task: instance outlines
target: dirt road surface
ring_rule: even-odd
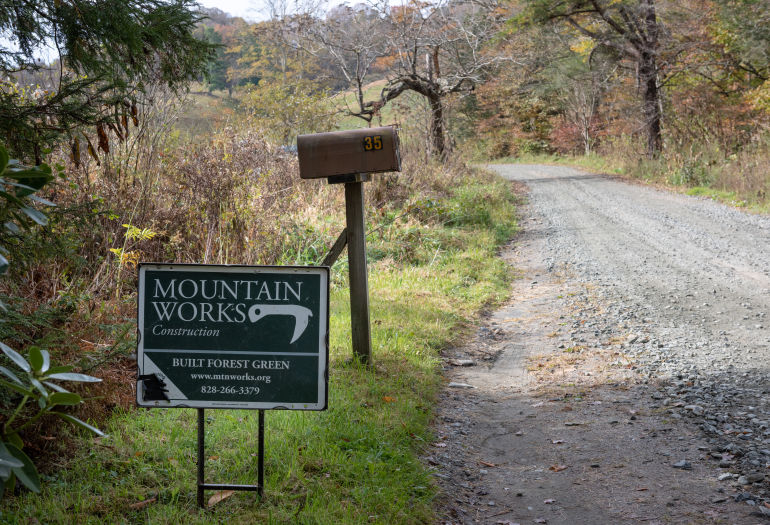
[[[526,165],[489,166],[527,194],[521,209],[521,233],[503,255],[518,272],[509,304],[491,314],[472,342],[445,355],[448,384],[443,394],[436,425],[436,440],[425,457],[443,490],[438,523],[532,524],[567,524],[770,523],[770,318],[770,220],[711,202],[561,167]]]

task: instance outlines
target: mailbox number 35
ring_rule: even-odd
[[[377,135],[373,136],[368,136],[364,137],[363,142],[365,152],[366,151],[380,150],[383,148],[382,137],[381,135]]]

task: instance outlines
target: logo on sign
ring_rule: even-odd
[[[273,315],[282,315],[293,316],[295,320],[295,325],[293,335],[290,344],[295,342],[304,332],[309,322],[309,318],[312,317],[312,311],[307,308],[301,306],[265,305],[254,305],[248,311],[249,320],[254,323],[266,316]]]

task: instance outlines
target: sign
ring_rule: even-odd
[[[398,135],[395,126],[380,127],[302,135],[297,138],[297,143],[300,177],[304,179],[323,178],[341,175],[375,173],[401,170]]]
[[[144,407],[173,407],[323,410],[327,407],[329,299],[328,293],[329,269],[324,267],[289,267],[162,264],[141,264],[139,268],[137,361],[138,365],[137,404]]]

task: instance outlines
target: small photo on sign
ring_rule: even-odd
[[[324,410],[327,402],[328,326],[328,267],[290,267],[141,264],[139,272],[138,315],[138,367],[137,402],[140,406],[159,407],[232,408]]]

